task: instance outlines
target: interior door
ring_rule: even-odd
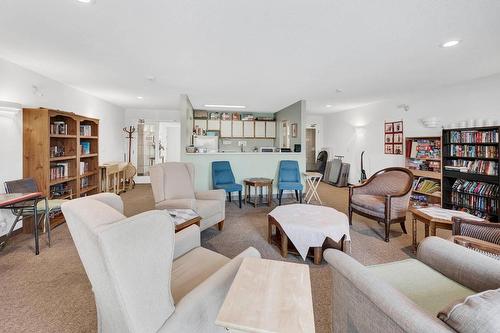
[[[309,171],[315,171],[316,167],[316,129],[314,128],[307,128],[306,131],[306,170]]]

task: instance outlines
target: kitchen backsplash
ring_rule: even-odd
[[[256,146],[257,148],[262,147],[275,147],[275,139],[219,139],[219,151],[221,152],[225,151],[226,152],[231,151],[238,152],[242,151],[238,143],[240,142],[244,142],[247,144],[242,148],[246,152],[252,152]]]

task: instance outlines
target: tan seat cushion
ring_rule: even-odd
[[[213,216],[213,215],[220,214],[221,212],[221,202],[218,200],[196,200],[195,204],[196,206],[195,210],[203,219],[207,219]]]
[[[352,204],[354,204],[360,207],[383,214],[385,209],[385,200],[383,196],[370,195],[366,194],[356,194],[358,195],[353,195],[351,200]]]
[[[476,293],[476,292],[461,285],[438,272],[421,262],[415,259],[408,259],[403,261],[371,266],[367,267],[375,275],[405,295],[424,310],[435,317],[444,307],[455,301]]]
[[[469,296],[456,302],[452,303],[438,314],[438,318],[442,320],[456,331],[461,333],[484,332],[500,332],[500,289],[490,290]]]
[[[176,304],[187,294],[223,266],[230,261],[230,259],[222,255],[202,247],[197,247],[179,258],[173,262],[171,282],[171,286],[172,296],[174,300],[174,304]]]

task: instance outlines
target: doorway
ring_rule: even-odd
[[[180,141],[180,123],[173,121],[151,121],[140,119],[137,126],[137,175],[134,180],[138,183],[150,183],[150,169],[152,165],[168,162],[175,162],[180,161],[181,144]]]
[[[316,129],[314,128],[306,128],[306,170],[309,171],[316,171]]]

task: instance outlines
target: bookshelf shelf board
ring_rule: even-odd
[[[95,154],[90,154],[80,155],[80,158],[87,158],[99,156],[98,155],[97,153],[93,153]]]
[[[84,194],[93,190],[97,189],[97,185],[92,185],[94,186],[89,186],[85,188],[80,188],[80,194]]]
[[[410,157],[408,158],[413,160],[430,161],[435,161],[439,162],[442,160],[438,158],[424,158],[414,157]]]
[[[468,180],[485,182],[489,183],[498,184],[498,179],[500,178],[496,175],[486,175],[474,173],[469,173],[456,171],[444,170],[443,175],[443,176],[451,178]]]
[[[80,175],[80,178],[86,177],[94,175],[98,173],[97,171],[88,171],[90,172],[86,172]]]
[[[417,177],[422,177],[436,179],[440,180],[442,178],[440,172],[429,171],[423,170],[418,170],[410,169],[411,172]]]
[[[98,136],[85,136],[81,135],[80,138],[80,140],[94,139],[98,139]]]
[[[66,194],[66,195],[58,197],[50,197],[51,200],[60,199],[60,200],[71,199],[72,195],[73,194]]]
[[[77,136],[75,135],[70,135],[54,134],[50,134],[50,137],[53,138],[61,138],[76,139]]]
[[[434,197],[439,198],[441,197],[441,193],[440,192],[428,193],[415,190],[414,190],[411,192],[418,194]]]
[[[498,157],[496,158],[478,157],[467,157],[449,156],[443,156],[443,159],[455,159],[472,160],[479,160],[494,161],[498,161]]]
[[[74,156],[68,156],[54,157],[50,158],[50,162],[61,161],[67,160],[71,160],[76,159],[76,156],[72,155]]]
[[[483,143],[461,143],[463,142],[457,143],[453,142],[449,142],[447,143],[443,143],[443,145],[471,145],[488,146],[496,146],[500,143],[497,142]]]
[[[71,181],[76,180],[76,177],[61,177],[63,178],[59,178],[51,180],[49,184],[51,186]]]

